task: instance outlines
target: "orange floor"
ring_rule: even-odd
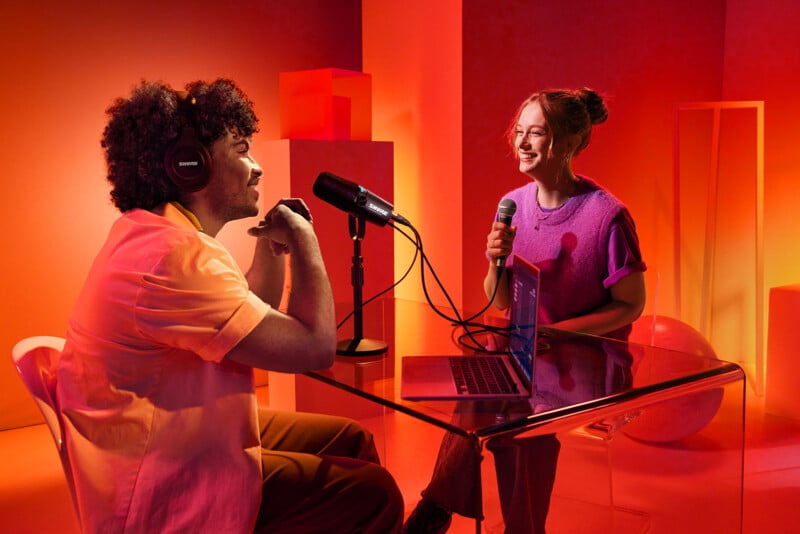
[[[763,413],[763,399],[748,392],[746,427],[745,475],[743,532],[747,534],[768,534],[800,531],[800,437],[800,422],[780,418]],[[0,432],[0,531],[11,533],[78,533],[77,527],[53,443],[44,424]],[[427,481],[441,433],[404,415],[363,419],[377,435],[388,467],[395,475],[404,493],[408,512],[416,502],[419,491]],[[653,516],[643,520],[632,513],[617,519],[615,532],[674,533],[674,518]],[[568,525],[563,523],[550,525],[551,533],[596,532],[603,529],[588,529],[574,526],[588,518],[584,510],[570,513],[570,501],[554,497],[553,507],[561,507],[559,517],[570,517],[577,523]],[[684,480],[676,479],[674,483],[680,492],[695,493],[709,500],[709,508],[713,508],[713,496],[704,495],[702,486],[687,472]],[[698,454],[696,448],[669,447],[670,464],[680,463],[680,457]],[[474,522],[456,517],[451,528],[452,533],[475,532]],[[487,509],[487,519],[482,532],[498,532],[497,510]],[[721,532],[703,521],[714,513],[695,518],[698,533]],[[485,492],[496,491],[492,484],[486,484]],[[645,466],[654,471],[645,475],[652,476],[657,468]],[[490,458],[485,468],[491,471]],[[675,471],[668,475],[676,478]]]

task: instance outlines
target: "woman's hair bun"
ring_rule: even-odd
[[[602,97],[592,89],[584,87],[576,92],[583,102],[589,114],[592,124],[595,125],[600,124],[606,121],[608,117],[608,110]]]

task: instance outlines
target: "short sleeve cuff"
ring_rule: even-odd
[[[264,319],[271,306],[264,302],[251,291],[249,291],[246,299],[217,334],[197,353],[205,360],[219,362]]]

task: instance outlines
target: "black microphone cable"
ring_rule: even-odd
[[[401,220],[388,220],[389,225],[414,245],[415,251],[411,262],[402,276],[392,284],[364,301],[362,307],[381,297],[396,287],[407,278],[418,260],[420,261],[420,273],[423,293],[430,308],[438,315],[449,322],[455,327],[463,330],[462,334],[454,338],[454,342],[474,352],[489,353],[505,353],[505,351],[492,351],[478,341],[475,336],[485,334],[492,334],[504,337],[510,337],[510,327],[493,326],[474,321],[490,308],[498,290],[501,278],[499,276],[491,298],[481,310],[469,317],[463,318],[427,256],[424,251],[421,235],[417,230],[406,218]],[[454,316],[449,315],[440,309],[431,299],[425,272],[426,266],[452,311]],[[356,310],[352,310],[340,320],[336,327],[338,331],[354,314]],[[399,227],[396,222],[406,226],[412,231],[413,237]]]
[[[460,328],[465,332],[454,341],[470,350],[477,352],[495,352],[488,349],[475,338],[476,333],[497,333],[504,336],[508,336],[510,331],[509,327],[501,327],[488,325],[481,323],[475,323],[474,320],[484,314],[490,307],[494,300],[500,281],[496,285],[492,297],[484,307],[469,318],[462,318],[455,304],[440,279],[425,253],[420,234],[413,225],[407,224],[414,234],[413,240],[409,235],[395,227],[403,235],[414,244],[421,258],[420,268],[423,293],[429,306],[437,315],[450,322],[454,326]],[[446,299],[455,316],[451,317],[437,307],[432,300],[425,277],[425,269],[426,265],[443,295]],[[480,328],[476,331],[470,330],[472,328]],[[470,340],[471,344],[466,343],[466,339]]]

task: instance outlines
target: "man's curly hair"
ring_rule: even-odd
[[[188,119],[178,111],[177,92],[162,82],[141,81],[128,98],[118,98],[106,111],[110,118],[102,136],[101,145],[104,150],[108,171],[107,179],[112,185],[111,200],[122,213],[135,208],[150,210],[167,201],[180,200],[180,191],[167,175],[164,165],[164,155],[168,147],[178,139]],[[219,79],[209,84],[202,81],[190,82],[185,88],[196,100],[193,125],[200,142],[210,150],[210,145],[231,129],[244,136],[250,136],[259,130],[253,104],[239,87],[231,80]]]

